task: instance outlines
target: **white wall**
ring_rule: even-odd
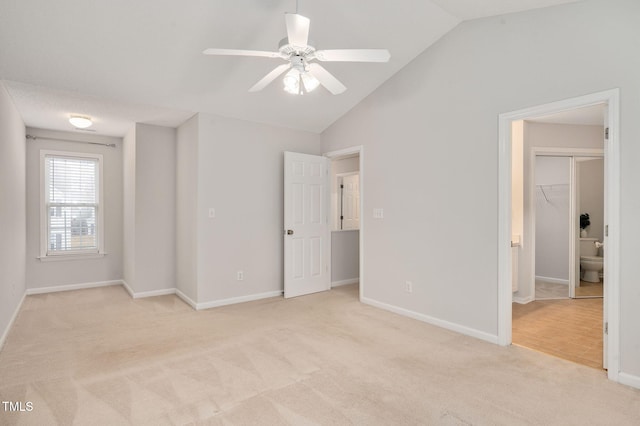
[[[320,135],[237,120],[227,119],[207,114],[199,114],[198,175],[197,187],[198,193],[198,254],[198,301],[202,303],[245,296],[281,291],[283,287],[283,208],[284,150],[311,154],[321,154]],[[237,270],[244,270],[244,281],[236,281]],[[215,208],[216,217],[211,220],[208,216],[208,208]]]
[[[161,291],[175,288],[176,276],[176,151],[176,129],[137,123],[124,139],[124,156],[125,238],[126,255],[124,261],[125,280],[130,289],[137,294]]]
[[[354,156],[352,157],[344,158],[331,161],[331,172],[334,176],[340,173],[347,173],[352,172],[359,171],[359,156]]]
[[[511,210],[512,214],[512,242],[518,243],[522,243],[524,231],[523,227],[524,225],[524,122],[520,120],[512,122],[512,206]]]
[[[136,193],[136,126],[133,126],[127,133],[123,139],[123,277],[125,282],[132,286],[135,281],[135,215]]]
[[[580,205],[579,209],[580,213],[589,213],[590,219],[590,224],[587,228],[588,236],[603,241],[604,227],[604,162],[601,158],[595,160],[581,161],[577,162],[577,177],[579,184],[579,199]]]
[[[197,298],[197,256],[198,202],[197,198],[198,184],[198,154],[199,132],[199,115],[196,115],[180,126],[177,130],[176,161],[176,289],[195,302]]]
[[[332,283],[340,283],[346,281],[359,280],[359,230],[347,230],[345,231],[335,231],[331,233],[331,279]]]
[[[364,297],[430,317],[470,333],[490,338],[497,335],[498,266],[498,114],[614,88],[621,89],[621,276],[621,364],[623,372],[640,377],[640,319],[636,261],[639,256],[640,229],[633,224],[640,215],[640,199],[637,195],[640,154],[640,83],[640,56],[634,54],[640,42],[640,3],[635,0],[590,1],[465,22],[437,42],[323,133],[323,151],[327,152],[355,145],[365,145],[365,244]],[[384,207],[384,219],[372,220],[372,208]],[[403,292],[404,280],[413,281],[413,295]]]
[[[78,142],[69,142],[53,141],[45,139],[29,140],[26,149],[27,233],[27,247],[26,272],[27,288],[31,289],[78,284],[96,283],[121,280],[123,276],[123,198],[122,139],[95,135],[27,128],[27,134],[43,138],[50,137],[64,139],[116,144],[115,148]],[[40,153],[41,149],[77,152],[98,153],[103,155],[104,250],[106,254],[103,258],[80,260],[48,261],[39,261],[40,251]]]
[[[535,178],[536,188],[535,265],[535,274],[536,278],[553,282],[560,281],[569,285],[570,212],[570,157],[537,156],[536,161]]]
[[[4,85],[0,81],[0,223],[2,223],[2,243],[0,249],[0,350],[8,333],[11,321],[18,308],[26,289],[25,266],[26,245],[25,156],[25,126]]]

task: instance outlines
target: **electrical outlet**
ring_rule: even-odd
[[[239,270],[241,271],[237,271],[237,279],[238,281],[242,281],[244,279],[244,275],[243,271]]]
[[[411,281],[405,281],[405,292],[408,293],[412,293],[413,285]]]

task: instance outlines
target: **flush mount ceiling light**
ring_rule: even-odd
[[[69,118],[69,121],[73,126],[77,128],[84,129],[89,127],[93,124],[91,118],[85,116],[73,115]]]

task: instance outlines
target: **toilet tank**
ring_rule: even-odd
[[[597,256],[598,252],[598,248],[596,247],[595,242],[598,241],[597,238],[580,238],[580,256]]]

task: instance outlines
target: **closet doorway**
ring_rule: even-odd
[[[363,292],[362,265],[362,236],[363,232],[362,209],[363,190],[362,186],[363,164],[363,148],[359,146],[325,154],[332,162],[329,170],[330,192],[331,261],[331,288],[353,295],[361,300]]]
[[[530,214],[535,231],[531,235],[533,247],[531,262],[534,266],[534,300],[603,297],[604,282],[603,263],[605,226],[604,221],[604,165],[602,149],[584,149],[573,151],[565,147],[558,152],[548,149],[534,148],[533,180],[530,192],[533,197]]]

